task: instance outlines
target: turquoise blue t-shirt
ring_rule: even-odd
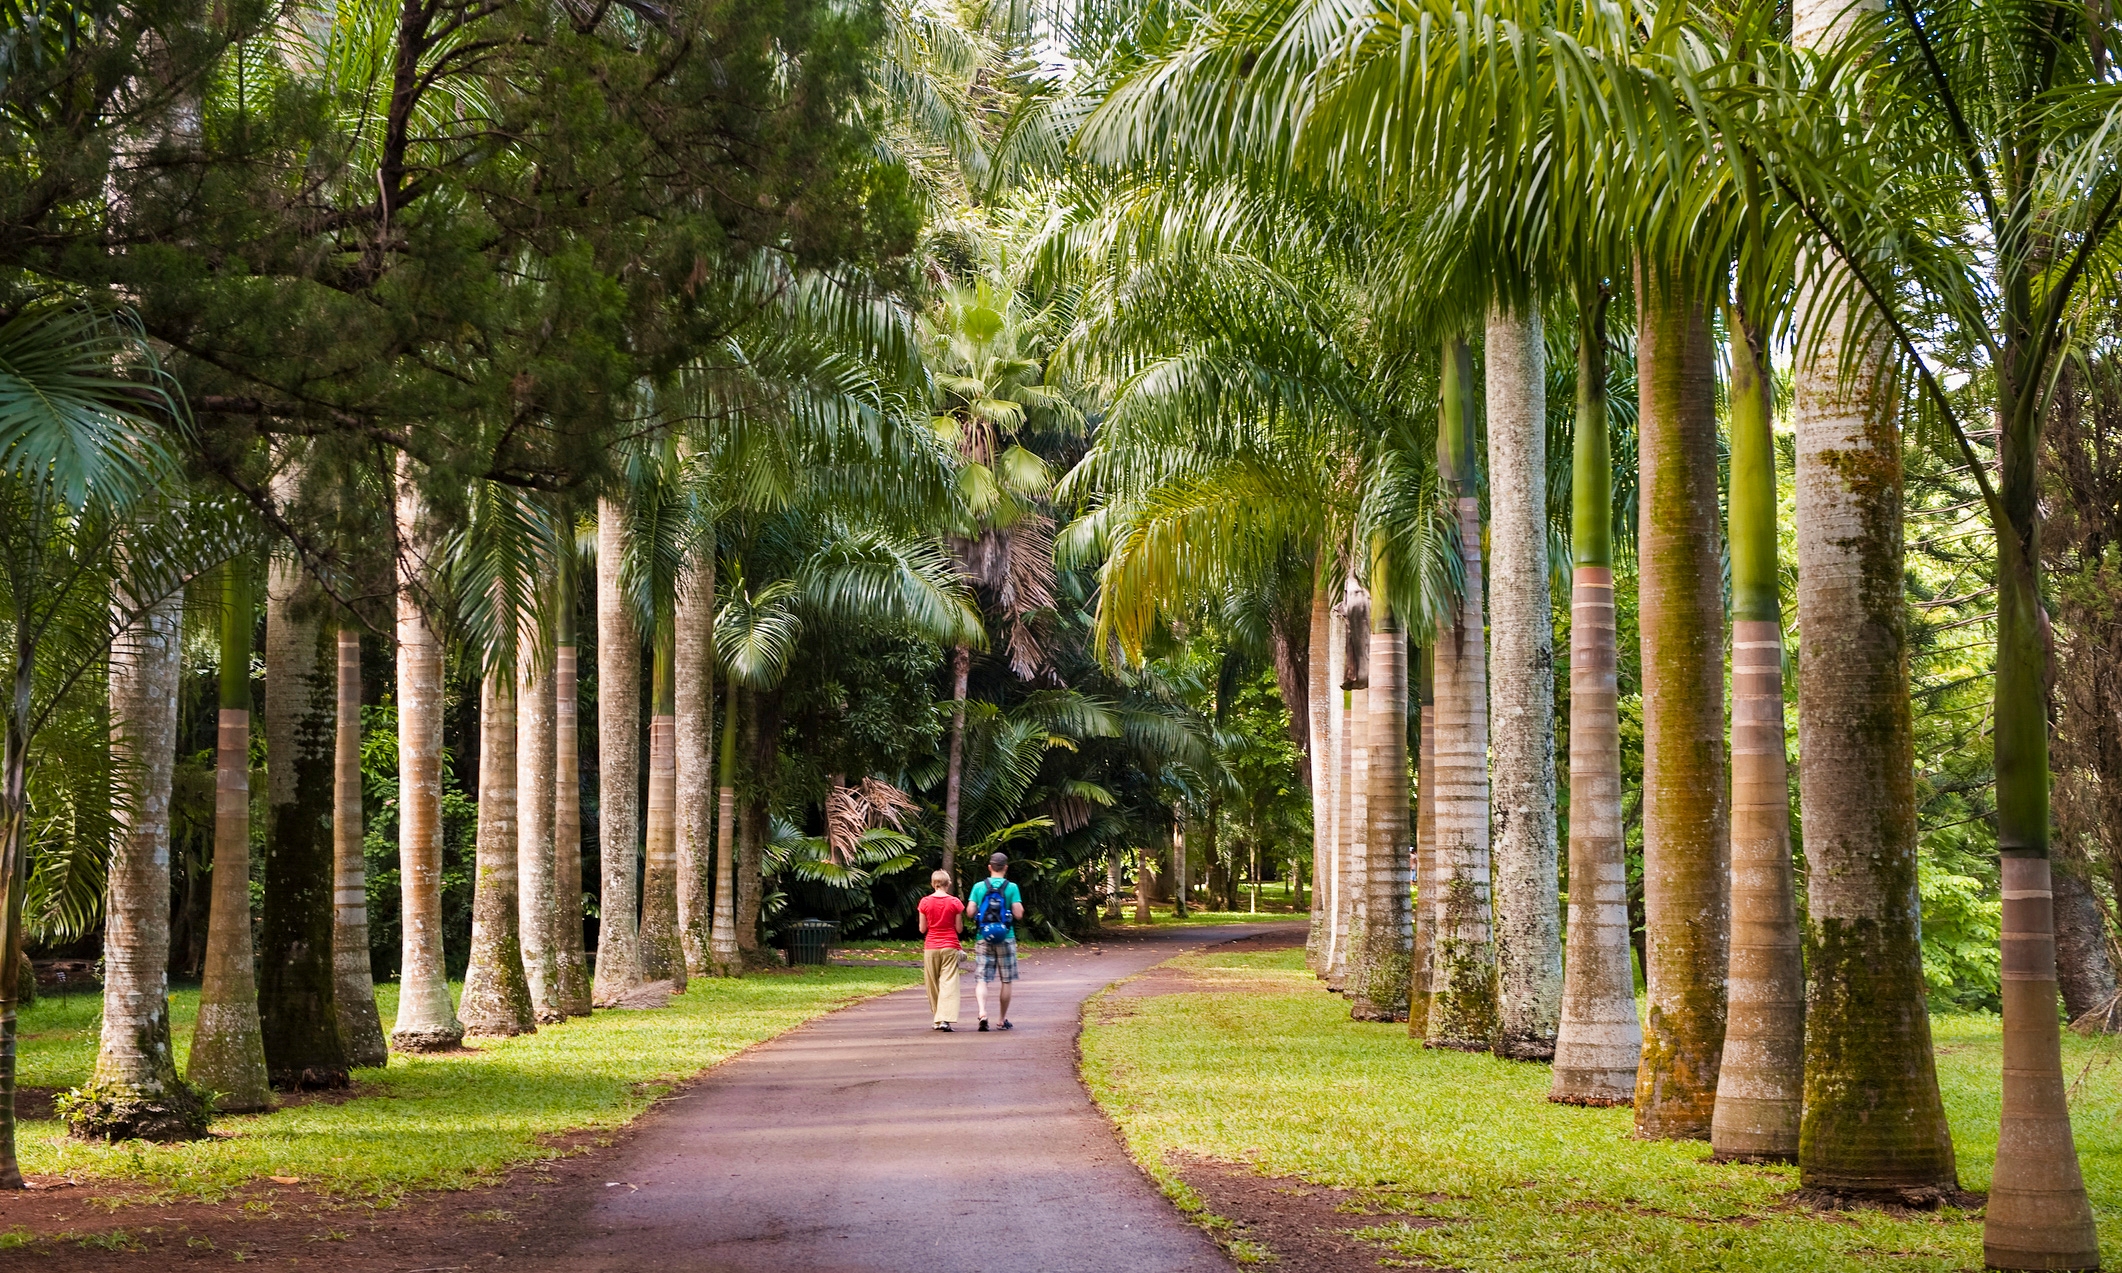
[[[974,925],[977,934],[982,905],[990,889],[991,876],[976,883],[970,891],[966,914]],[[1005,881],[1002,885],[1006,915],[1012,925],[1008,940],[1014,940],[1014,906],[1021,904],[1021,892],[1015,883]]]

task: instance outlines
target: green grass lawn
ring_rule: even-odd
[[[1794,1205],[1795,1169],[1712,1165],[1707,1144],[1637,1141],[1630,1109],[1590,1110],[1549,1104],[1547,1067],[1418,1047],[1400,1026],[1353,1023],[1342,998],[1324,993],[1295,950],[1252,955],[1210,954],[1173,961],[1214,975],[1230,989],[1119,1002],[1112,1020],[1091,1008],[1082,1042],[1083,1071],[1095,1096],[1119,1124],[1132,1152],[1185,1204],[1186,1189],[1163,1163],[1174,1152],[1252,1163],[1267,1174],[1300,1176],[1324,1185],[1378,1189],[1395,1210],[1445,1223],[1423,1229],[1383,1215],[1373,1233],[1404,1259],[1471,1272],[1544,1270],[1691,1271],[1970,1270],[1981,1268],[1980,1217],[1957,1212],[1897,1219],[1875,1211],[1823,1214]],[[2110,1268],[2122,1259],[2122,1043],[2064,1036],[2076,1136]],[[1995,1018],[1953,1016],[1935,1019],[1941,1082],[1957,1145],[1962,1186],[1987,1189],[1997,1134],[2000,1030]]]
[[[357,1071],[354,1099],[302,1103],[265,1115],[216,1119],[213,1139],[179,1145],[99,1145],[70,1140],[56,1121],[28,1122],[21,1129],[20,1153],[25,1172],[138,1181],[165,1195],[217,1198],[261,1176],[297,1177],[307,1186],[338,1194],[388,1198],[408,1189],[462,1187],[487,1181],[512,1164],[556,1153],[550,1138],[565,1132],[617,1127],[631,1120],[672,1083],[836,1007],[919,981],[918,971],[899,968],[818,967],[732,979],[697,980],[665,1010],[606,1012],[515,1039],[473,1041],[474,1051],[430,1057],[394,1055],[386,1068]],[[69,1003],[44,998],[23,1014],[19,1081],[27,1087],[63,1088],[83,1082],[93,1065],[100,1000],[76,994]],[[172,1003],[179,1066],[187,1051],[198,992],[179,989]],[[397,986],[377,987],[385,1029],[394,1018]]]

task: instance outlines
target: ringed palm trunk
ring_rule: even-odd
[[[337,633],[337,689],[334,758],[334,919],[332,939],[334,978],[334,1007],[350,1066],[379,1067],[387,1063],[387,1049],[375,1001],[368,922],[361,770],[361,646],[358,631],[341,627]]]
[[[739,737],[738,722],[739,686],[733,674],[726,682],[721,738],[719,745],[714,860],[713,918],[710,939],[710,962],[716,975],[739,975],[743,969],[736,934],[735,876],[736,770]]]
[[[424,510],[411,480],[409,460],[401,462],[398,503],[399,535],[407,556],[401,563],[397,609],[400,794],[400,848],[402,960],[398,1015],[390,1040],[392,1050],[419,1052],[451,1049],[460,1043],[465,1029],[455,1013],[445,973],[441,908],[442,829],[440,808],[443,719],[443,657],[440,642],[420,602],[426,583]]]
[[[1328,672],[1328,741],[1327,770],[1328,839],[1323,887],[1317,888],[1326,920],[1327,933],[1319,973],[1331,991],[1340,988],[1346,940],[1346,915],[1342,907],[1348,794],[1347,695],[1341,686],[1345,676],[1346,619],[1342,608],[1336,603],[1329,611]]]
[[[1330,940],[1331,922],[1326,904],[1328,891],[1318,886],[1329,873],[1332,850],[1332,766],[1329,691],[1332,604],[1329,589],[1322,584],[1313,589],[1309,634],[1307,672],[1309,683],[1306,720],[1310,740],[1309,757],[1312,802],[1311,875],[1313,883],[1306,948],[1308,966],[1316,973],[1321,972]]]
[[[948,742],[944,821],[941,868],[952,876],[952,888],[956,889],[955,858],[958,846],[964,739],[965,705],[969,682],[970,650],[965,644],[954,648],[952,658],[953,703]]]
[[[714,820],[716,789],[713,707],[715,652],[713,631],[714,555],[711,547],[698,556],[678,596],[675,641],[675,709],[677,856],[677,924],[687,974],[707,975],[711,972],[712,884],[715,867]]]
[[[1418,797],[1415,821],[1415,865],[1414,932],[1410,976],[1409,1033],[1418,1040],[1426,1034],[1433,978],[1436,909],[1432,904],[1438,890],[1435,826],[1435,756],[1434,649],[1424,649],[1418,658],[1419,716]]]
[[[741,803],[736,886],[736,918],[738,947],[748,960],[760,957],[759,923],[763,896],[762,868],[765,846],[770,832],[769,801],[782,724],[780,689],[753,691],[746,724],[749,731],[752,789]]]
[[[1797,1160],[1803,1091],[1804,985],[1794,898],[1782,674],[1782,631],[1777,561],[1776,496],[1771,394],[1762,342],[1747,313],[1731,311],[1729,554],[1733,603],[1732,674],[1731,944],[1728,982],[1729,1012],[1711,1128],[1712,1149],[1720,1160],[1791,1163]]]
[[[1188,850],[1185,827],[1186,823],[1183,811],[1175,810],[1172,831],[1172,875],[1174,883],[1173,897],[1175,918],[1185,918],[1188,912],[1187,901],[1190,888]]]
[[[470,953],[459,1010],[467,1037],[507,1037],[535,1031],[535,1014],[524,968],[518,923],[517,724],[514,695],[515,672],[512,666],[497,666],[487,670],[481,685],[479,792],[475,852],[475,874]]]
[[[553,801],[554,903],[552,936],[558,1006],[567,1017],[586,1016],[591,1013],[591,979],[584,938],[583,861],[581,846],[579,736],[579,675],[575,625],[577,597],[572,553],[562,548],[554,650],[554,760]]]
[[[641,839],[639,797],[640,635],[625,603],[619,580],[624,551],[623,510],[611,500],[599,500],[597,566],[600,866],[601,878],[599,938],[592,998],[598,1004],[610,1004],[643,981],[637,924],[638,899],[637,852]]]
[[[1352,578],[1348,586],[1347,652],[1345,662],[1349,772],[1348,817],[1344,832],[1342,889],[1344,920],[1343,956],[1338,979],[1329,988],[1345,993],[1364,984],[1361,963],[1367,951],[1365,931],[1368,897],[1368,842],[1370,786],[1370,743],[1368,679],[1368,596]]]
[[[208,935],[197,1019],[187,1064],[187,1080],[195,1086],[219,1094],[216,1107],[223,1112],[248,1112],[271,1108],[271,1099],[258,1005],[250,899],[250,811],[249,770],[251,633],[254,615],[248,564],[239,558],[225,566],[221,639],[214,848]]]
[[[670,981],[681,991],[686,983],[686,968],[678,926],[676,726],[673,619],[667,614],[658,623],[653,660],[652,683],[654,700],[650,731],[650,765],[642,921],[640,940],[642,975],[647,981]]]
[[[1361,977],[1350,984],[1351,1015],[1356,1020],[1399,1021],[1407,1020],[1409,972],[1413,937],[1408,856],[1409,822],[1407,758],[1407,644],[1394,619],[1385,586],[1385,561],[1382,548],[1374,553],[1373,628],[1368,634],[1368,683],[1366,716],[1370,791],[1367,803],[1364,948],[1359,964]]]
[[[1717,516],[1718,467],[1711,338],[1705,310],[1680,288],[1644,274],[1639,276],[1639,543],[1644,735],[1644,873],[1649,1021],[1635,1090],[1636,1133],[1650,1139],[1706,1139],[1709,1134],[1724,1036],[1729,942],[1729,835],[1723,711],[1722,557]]]
[[[563,1022],[567,1015],[559,972],[555,834],[556,675],[552,664],[541,649],[540,625],[534,614],[519,626],[516,675],[517,919],[523,964],[534,1020],[541,1025]]]
[[[1458,613],[1436,636],[1436,897],[1434,901],[1431,999],[1426,1044],[1463,1050],[1489,1050],[1498,1031],[1495,953],[1491,923],[1489,748],[1483,580],[1478,496],[1473,484],[1471,351],[1464,340],[1453,340],[1445,350],[1439,431],[1439,472],[1456,510],[1464,586]]]
[[[1538,308],[1523,315],[1498,308],[1488,318],[1485,353],[1492,544],[1489,594],[1492,606],[1491,726],[1499,1028],[1493,1050],[1506,1059],[1549,1061],[1554,1053],[1563,978],[1558,890],[1554,740],[1553,612],[1547,551],[1545,358]]]
[[[260,926],[259,1003],[268,1076],[275,1088],[305,1090],[347,1086],[350,1064],[336,1008],[333,936],[335,919],[334,742],[337,692],[336,643],[317,616],[318,598],[293,559],[275,558],[268,572],[265,700],[268,804],[264,899]]]
[[[1573,457],[1571,683],[1569,725],[1571,806],[1567,956],[1550,1100],[1602,1107],[1631,1102],[1644,1040],[1634,998],[1622,807],[1612,535],[1612,476],[1606,392],[1605,295],[1580,297],[1578,396]]]
[[[104,934],[104,984],[99,1048],[92,1080],[79,1094],[94,1103],[94,1116],[69,1118],[74,1134],[111,1139],[177,1140],[204,1136],[209,1116],[200,1095],[179,1077],[172,1050],[167,988],[170,933],[170,810],[181,659],[181,595],[157,603],[121,630],[110,657],[111,767],[131,798],[114,803]],[[120,593],[113,605],[122,620],[132,603]]]

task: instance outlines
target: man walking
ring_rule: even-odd
[[[924,979],[931,1007],[932,1029],[949,1033],[958,1017],[961,998],[959,927],[966,908],[950,891],[950,874],[940,869],[931,874],[932,892],[917,905],[917,929],[924,933]]]
[[[1007,879],[1008,857],[997,851],[989,860],[990,876],[973,887],[966,906],[976,927],[975,960],[975,990],[980,1032],[990,1030],[987,1000],[987,983],[999,981],[999,1004],[1000,1030],[1013,1029],[1008,1014],[1012,983],[1017,979],[1017,955],[1013,923],[1024,915],[1019,887]]]

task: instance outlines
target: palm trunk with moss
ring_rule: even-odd
[[[1369,899],[1369,821],[1371,790],[1368,657],[1369,643],[1369,596],[1352,577],[1344,592],[1348,618],[1344,675],[1348,744],[1348,814],[1344,831],[1343,862],[1343,956],[1337,977],[1329,983],[1329,988],[1344,994],[1366,983],[1362,962],[1368,951],[1365,929]]]
[[[1640,630],[1642,646],[1644,742],[1644,881],[1648,1001],[1645,1045],[1635,1091],[1636,1132],[1652,1139],[1706,1139],[1709,1135],[1726,1019],[1725,982],[1729,948],[1729,835],[1723,706],[1723,616],[1713,349],[1706,310],[1676,283],[1644,274],[1638,288]]]
[[[513,666],[498,666],[488,669],[481,682],[480,743],[473,908],[469,959],[458,1011],[468,1037],[507,1037],[535,1031],[535,1013],[524,968],[518,923],[517,724],[514,695],[515,675]]]
[[[426,514],[412,479],[409,460],[401,460],[398,497],[399,538],[403,549],[397,606],[400,803],[399,811],[402,951],[398,1013],[389,1044],[393,1050],[414,1052],[448,1050],[460,1044],[464,1029],[455,1012],[445,971],[441,898],[442,863],[441,774],[443,743],[444,661],[441,643],[422,605],[428,586]]]
[[[1410,972],[1409,1034],[1418,1040],[1426,1034],[1432,992],[1435,933],[1435,909],[1432,903],[1438,890],[1435,826],[1436,784],[1435,753],[1434,648],[1425,646],[1417,657],[1416,683],[1419,687],[1418,801],[1415,818],[1415,888],[1413,924],[1414,933]]]
[[[1382,536],[1373,548],[1366,717],[1370,791],[1367,806],[1364,888],[1365,910],[1360,980],[1352,978],[1349,989],[1351,1015],[1356,1020],[1405,1021],[1408,1016],[1408,984],[1413,937],[1408,854],[1410,835],[1407,760],[1407,643],[1392,608],[1387,582],[1388,560]]]
[[[1644,1041],[1634,998],[1622,809],[1612,532],[1612,468],[1608,432],[1605,293],[1580,297],[1577,398],[1572,481],[1572,624],[1571,628],[1569,893],[1565,974],[1550,1100],[1603,1107],[1631,1102]]]
[[[677,602],[675,645],[675,690],[677,922],[686,971],[691,976],[711,973],[712,885],[715,868],[714,818],[716,794],[713,699],[716,660],[713,627],[715,557],[711,546],[697,556],[682,585]]]
[[[334,735],[337,700],[336,640],[320,620],[318,589],[306,586],[300,566],[289,557],[273,559],[268,572],[265,709],[268,805],[264,896],[259,931],[259,1006],[269,1080],[276,1088],[308,1090],[347,1086],[350,1064],[336,1008],[333,936],[335,918]]]
[[[250,893],[250,652],[254,613],[249,564],[239,558],[225,566],[221,625],[215,827],[208,939],[197,1018],[185,1075],[194,1086],[217,1093],[216,1107],[223,1112],[248,1112],[271,1108],[271,1098],[258,1006]]]
[[[750,707],[747,713],[749,791],[741,791],[736,886],[737,945],[748,961],[766,957],[759,931],[764,892],[763,867],[765,850],[771,829],[769,811],[782,726],[781,691],[777,688],[749,692]]]
[[[1777,509],[1771,385],[1767,377],[1767,340],[1743,302],[1730,310],[1729,507],[1732,608],[1732,772],[1729,1014],[1709,1139],[1719,1160],[1796,1162],[1803,1091],[1804,982],[1794,896],[1782,675],[1783,650],[1777,554]]]
[[[541,623],[535,611],[518,626],[516,679],[517,921],[524,970],[534,1018],[540,1024],[557,1024],[567,1018],[559,972],[555,837],[556,676],[552,661],[542,648]]]
[[[619,573],[625,552],[624,509],[609,499],[599,501],[597,566],[599,767],[599,854],[601,869],[599,936],[592,998],[599,1004],[610,1004],[643,981],[638,932],[638,852],[641,841],[639,781],[640,677],[640,635],[624,598]]]
[[[947,760],[941,869],[952,875],[952,889],[959,887],[955,871],[959,831],[964,739],[965,705],[969,684],[970,649],[962,644],[955,647],[952,654],[952,707],[947,746]]]
[[[681,991],[686,983],[686,965],[679,937],[676,838],[676,739],[673,617],[667,613],[657,622],[652,665],[653,710],[650,727],[650,762],[640,951],[643,977],[648,981],[670,981]]]
[[[332,953],[334,976],[334,1007],[350,1065],[358,1067],[379,1067],[387,1063],[388,1052],[375,1000],[368,919],[361,763],[362,721],[361,638],[355,629],[341,627],[337,633],[337,663],[333,838],[334,898]]]
[[[733,674],[726,682],[722,728],[719,745],[715,839],[715,874],[710,950],[711,964],[716,975],[738,975],[744,970],[736,933],[735,876],[736,773],[739,739],[738,705],[740,698],[738,682]]]
[[[209,1115],[199,1093],[179,1078],[172,1049],[168,987],[170,928],[170,809],[182,654],[180,636],[182,596],[174,596],[131,617],[131,600],[121,592],[112,603],[123,625],[110,655],[111,766],[129,798],[114,802],[103,937],[104,979],[98,1053],[90,1083],[71,1094],[66,1119],[75,1136],[162,1141],[204,1136]],[[19,1173],[0,1180],[0,1186],[19,1187]],[[17,695],[28,693],[27,681],[19,681]],[[7,775],[11,784],[19,781],[18,767]]]
[[[1553,609],[1548,562],[1545,360],[1542,327],[1536,307],[1521,315],[1498,307],[1489,314],[1485,344],[1491,520],[1489,595],[1492,613],[1491,677],[1492,787],[1499,1029],[1494,1046],[1497,1055],[1511,1059],[1547,1061],[1554,1055],[1563,977],[1557,863],[1554,737]]]
[[[1346,618],[1338,602],[1330,608],[1328,656],[1327,849],[1323,887],[1315,889],[1321,896],[1327,931],[1318,974],[1331,990],[1339,987],[1345,957],[1346,915],[1343,908],[1346,859],[1344,836],[1348,801],[1347,693],[1341,688],[1345,673]]]
[[[1434,929],[1430,1014],[1425,1038],[1428,1045],[1466,1050],[1489,1050],[1499,1029],[1495,956],[1491,920],[1489,745],[1484,599],[1478,495],[1474,483],[1471,349],[1462,338],[1446,344],[1441,391],[1438,465],[1440,482],[1456,513],[1464,586],[1459,608],[1450,625],[1440,625],[1436,640],[1436,846],[1438,886],[1432,914]]]
[[[1311,872],[1313,882],[1306,947],[1306,962],[1315,974],[1322,969],[1330,931],[1326,890],[1317,886],[1328,874],[1332,849],[1331,832],[1331,751],[1329,705],[1329,647],[1331,639],[1331,592],[1323,583],[1314,586],[1308,640],[1308,680],[1307,719],[1312,805]]]
[[[586,950],[580,804],[579,673],[576,621],[577,594],[573,553],[563,545],[560,563],[554,642],[554,756],[553,801],[554,904],[552,934],[558,1005],[566,1016],[588,1016],[591,1011],[591,976]]]

